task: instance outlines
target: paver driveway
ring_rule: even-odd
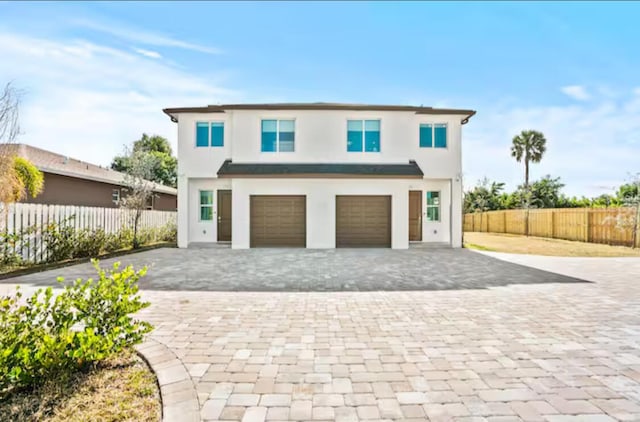
[[[323,250],[301,249],[264,249],[234,250],[226,248],[175,249],[163,248],[124,257],[105,260],[104,265],[118,260],[139,267],[146,265],[150,266],[149,274],[139,283],[144,289],[163,290],[232,291],[346,291],[475,289],[513,284],[572,282],[582,282],[577,279],[497,260],[468,250],[440,249],[418,249],[400,250],[378,249],[343,249]],[[41,285],[55,284],[55,278],[50,271],[17,278],[11,281]],[[70,280],[80,277],[86,277],[94,273],[90,264],[82,264],[56,271]]]
[[[483,254],[461,251],[406,250],[411,267],[410,278],[423,260],[425,270],[448,290],[397,291],[265,292],[144,291],[144,295],[154,303],[143,315],[157,326],[151,338],[165,346],[146,345],[144,350],[155,363],[165,399],[165,415],[168,420],[330,420],[418,420],[503,421],[518,420],[579,421],[640,420],[640,259],[553,258],[504,255],[500,258],[540,268],[543,272],[494,260]],[[173,282],[161,280],[162,263],[158,260],[149,285],[163,288],[190,279],[186,275]],[[385,287],[384,262],[370,260],[371,270],[384,279],[378,286]],[[310,271],[321,280],[325,267],[300,269],[302,281]],[[587,279],[592,283],[574,283],[575,279],[552,275],[545,271],[562,273],[566,276]],[[459,264],[467,280],[452,277]],[[474,272],[463,265],[466,259],[477,264]],[[444,289],[423,282],[424,289]],[[205,251],[214,261],[217,250],[209,250]],[[212,269],[211,280],[220,273]],[[510,284],[524,280],[527,284]]]

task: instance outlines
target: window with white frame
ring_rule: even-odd
[[[440,191],[428,191],[426,195],[427,205],[426,211],[427,221],[436,222],[440,221]]]
[[[380,120],[348,120],[347,125],[347,152],[380,152]]]
[[[424,123],[419,125],[419,146],[422,148],[447,148],[447,124],[441,123],[437,123],[433,124],[429,123]]]
[[[213,221],[213,191],[209,190],[199,190],[200,206],[200,221]]]
[[[224,122],[196,122],[196,147],[224,147]]]
[[[112,192],[112,201],[113,203],[118,204],[120,200],[120,189],[113,189]]]
[[[267,119],[261,121],[261,152],[294,152],[295,148],[295,120],[283,120]]]

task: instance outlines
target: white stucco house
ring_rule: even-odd
[[[321,103],[285,103],[281,104],[237,104],[163,109],[178,127],[178,246],[183,248],[193,244],[230,242],[232,248],[269,247],[281,246],[315,248],[360,247],[388,247],[405,250],[414,241],[462,247],[462,223],[461,139],[463,127],[476,112],[472,110],[444,109],[418,106],[368,105]]]

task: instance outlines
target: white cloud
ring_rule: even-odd
[[[481,110],[463,130],[463,167],[465,171],[465,188],[472,187],[483,175],[495,180],[507,182],[508,189],[514,189],[524,179],[524,165],[515,161],[510,155],[510,147],[513,136],[526,129],[542,130],[547,139],[547,152],[540,163],[531,165],[531,178],[536,179],[548,174],[559,176],[566,185],[565,192],[570,195],[585,195],[590,196],[611,191],[615,187],[626,181],[630,172],[638,171],[640,167],[640,97],[614,100],[607,100],[594,105],[548,106],[513,108],[506,107]]]
[[[590,99],[591,95],[587,91],[585,87],[580,85],[572,85],[568,86],[565,86],[560,89],[566,95],[576,100],[582,101],[586,101]]]
[[[221,76],[215,73],[195,75],[164,62],[147,58],[138,54],[82,40],[58,40],[25,36],[0,30],[0,49],[3,53],[3,59],[0,63],[0,81],[12,81],[25,92],[21,106],[21,122],[22,133],[18,141],[30,144],[98,164],[107,165],[113,156],[121,152],[124,145],[138,139],[143,132],[158,134],[169,138],[175,150],[177,128],[161,110],[166,107],[189,105],[204,105],[219,102],[240,102],[239,93],[220,87]]]
[[[165,35],[139,29],[128,28],[117,24],[111,23],[107,24],[86,19],[74,19],[71,23],[84,28],[99,32],[105,33],[118,38],[142,44],[156,46],[177,48],[210,54],[219,54],[223,52],[220,49],[212,46],[207,46],[178,39]]]
[[[162,58],[161,54],[155,51],[145,49],[137,48],[133,48],[133,50],[141,55],[149,58],[158,59]]]

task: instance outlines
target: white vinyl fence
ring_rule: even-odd
[[[126,209],[76,206],[17,203],[8,205],[0,204],[0,231],[3,235],[0,239],[0,252],[10,250],[22,256],[24,260],[34,262],[42,262],[46,260],[46,252],[42,240],[42,230],[52,223],[74,227],[76,230],[85,229],[94,231],[101,229],[108,234],[118,233],[124,229],[133,229],[135,211]],[[140,219],[139,229],[159,228],[167,225],[176,223],[176,211],[168,211],[144,210]],[[21,234],[21,241],[17,242],[7,241],[12,234]]]

